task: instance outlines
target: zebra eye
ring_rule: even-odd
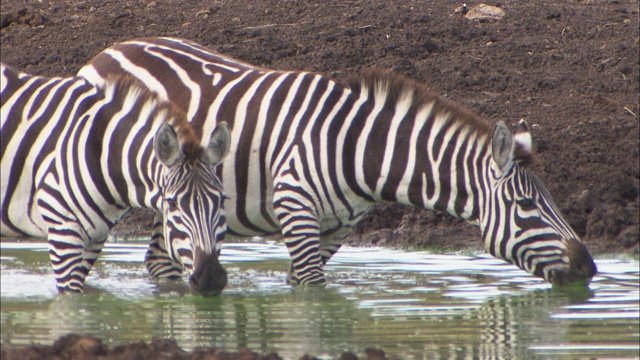
[[[534,201],[530,199],[526,198],[524,198],[516,201],[519,206],[523,208],[523,210],[531,210],[537,207]]]

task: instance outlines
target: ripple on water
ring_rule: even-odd
[[[275,351],[288,358],[298,358],[305,352],[334,356],[347,349],[361,352],[367,346],[383,347],[388,355],[409,359],[438,358],[452,351],[461,358],[500,358],[633,357],[638,355],[640,295],[638,262],[615,259],[596,259],[599,273],[590,286],[592,292],[576,296],[552,289],[550,285],[488,255],[446,255],[372,248],[342,248],[326,268],[329,284],[326,289],[292,289],[285,284],[289,262],[287,249],[278,243],[225,243],[221,260],[229,272],[229,286],[220,298],[203,298],[191,295],[186,281],[151,281],[142,264],[147,244],[119,242],[107,245],[87,283],[87,293],[81,296],[57,296],[45,242],[3,242],[0,265],[2,270],[2,343],[27,344],[33,341],[49,343],[65,332],[88,332],[104,338],[111,345],[129,341],[149,340],[152,336],[173,337],[187,350],[200,346],[212,346],[232,350],[246,346],[262,352]],[[68,315],[62,323],[59,314]]]

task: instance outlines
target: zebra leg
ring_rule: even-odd
[[[84,283],[86,278],[100,254],[106,240],[106,237],[97,241],[92,241],[88,240],[86,234],[77,222],[70,221],[66,221],[57,226],[51,226],[50,222],[46,220],[49,227],[49,236],[48,240],[50,257],[56,280],[58,290],[60,293],[71,292],[79,293],[83,291]],[[89,241],[91,242],[89,246],[84,245]]]
[[[292,186],[281,185],[276,187],[274,195],[274,211],[281,225],[283,238],[292,260],[289,272],[288,281],[291,285],[324,285],[326,281],[322,268],[323,262],[320,253],[319,222],[310,207],[298,199],[306,199],[305,195],[291,197]],[[283,189],[288,187],[288,191]]]
[[[321,263],[323,267],[339,249],[342,245],[341,242],[337,243],[333,243],[325,244],[325,241],[320,240],[321,245],[320,249],[321,257]],[[287,279],[287,284],[294,286],[299,284],[292,262],[289,269]]]
[[[323,260],[319,254],[319,236],[296,234],[297,230],[295,228],[301,225],[291,224],[293,229],[290,231],[283,229],[283,237],[291,257],[291,263],[288,275],[287,282],[291,285],[323,285],[327,283],[323,272]],[[308,226],[304,231],[309,231]]]
[[[97,239],[91,239],[68,205],[63,199],[62,195],[57,189],[58,183],[54,174],[49,173],[37,191],[37,203],[41,214],[47,226],[49,251],[51,261],[59,293],[72,292],[79,293],[83,291],[84,282],[100,253],[107,238],[107,234]]]
[[[144,264],[152,278],[169,278],[173,279],[180,278],[183,271],[182,265],[171,258],[165,246],[165,241],[163,231],[163,217],[161,213],[156,212],[150,244],[145,256]]]
[[[58,291],[61,293],[72,292],[79,293],[83,291],[84,284],[85,280],[100,254],[106,240],[106,237],[97,241],[92,241],[90,245],[85,247],[85,236],[82,236],[83,230],[78,230],[78,226],[74,226],[69,221],[63,224],[64,229],[49,227],[49,252],[53,270],[55,275]]]
[[[325,240],[320,241],[321,266],[321,270],[337,251],[338,251],[342,244],[341,242],[325,244]],[[289,269],[286,281],[288,285],[294,286],[301,284],[297,277],[296,272],[293,265],[293,261],[292,261]]]

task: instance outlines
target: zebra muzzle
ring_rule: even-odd
[[[217,252],[214,251],[212,254],[207,254],[199,248],[195,248],[195,253],[193,271],[189,278],[189,281],[192,292],[204,295],[211,295],[213,296],[220,295],[227,284],[227,272],[222,266],[219,261]]]
[[[569,265],[566,269],[560,270],[552,270],[551,272],[549,281],[554,285],[561,286],[576,284],[581,284],[588,285],[597,272],[597,267],[592,257],[583,243],[576,239],[570,239],[566,241],[567,251],[569,259]]]

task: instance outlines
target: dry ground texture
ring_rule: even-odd
[[[450,1],[397,1],[375,0],[351,1],[140,1],[124,0],[102,1],[37,1],[15,0],[2,2],[1,40],[2,61],[30,73],[51,76],[71,76],[94,55],[114,43],[131,38],[149,36],[175,36],[191,39],[219,52],[261,66],[277,69],[315,71],[340,79],[370,67],[391,69],[426,84],[429,88],[495,122],[501,120],[514,124],[523,117],[531,125],[539,160],[532,170],[542,179],[573,226],[593,253],[638,252],[639,188],[639,72],[638,1],[623,0],[597,1],[499,2],[506,15],[499,21],[472,21],[454,10],[462,4]],[[376,207],[349,239],[350,243],[389,245],[405,247],[435,247],[450,250],[482,247],[477,230],[445,215],[414,209],[384,204]],[[115,231],[123,235],[145,232],[150,222],[131,218]],[[467,3],[469,9],[478,3]]]
[[[531,127],[539,157],[532,169],[547,186],[559,206],[592,253],[638,253],[639,235],[639,45],[638,1],[625,0],[553,1],[524,1],[506,0],[495,3],[506,12],[503,19],[495,21],[474,21],[455,11],[463,2],[363,0],[299,1],[270,0],[182,1],[117,0],[105,1],[47,0],[40,1],[16,0],[2,2],[0,31],[2,62],[30,73],[51,76],[71,76],[100,51],[116,42],[144,36],[171,36],[187,38],[219,52],[264,67],[286,70],[307,70],[322,73],[339,80],[371,67],[390,69],[421,82],[433,90],[495,122],[502,120],[513,125],[524,117]],[[381,203],[368,216],[348,239],[351,244],[438,248],[446,251],[482,249],[478,230],[446,215]],[[134,212],[114,231],[122,237],[148,232],[151,219],[148,213]],[[467,2],[469,9],[479,2]]]

